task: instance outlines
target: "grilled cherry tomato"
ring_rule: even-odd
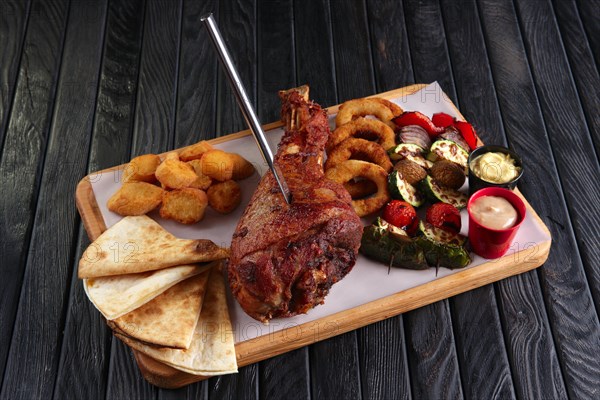
[[[385,221],[404,230],[411,235],[415,233],[418,227],[418,219],[417,214],[413,206],[406,202],[398,200],[392,200],[385,206],[382,217]]]
[[[459,233],[461,228],[461,219],[459,210],[450,204],[439,202],[429,207],[426,213],[426,221],[438,228],[455,233]]]

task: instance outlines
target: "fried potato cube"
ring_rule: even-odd
[[[187,162],[188,164],[192,166],[197,175],[197,179],[189,186],[197,189],[205,190],[210,187],[212,183],[212,179],[206,175],[202,174],[201,160],[192,160]]]
[[[108,200],[107,205],[108,209],[123,216],[134,216],[146,214],[160,205],[162,198],[163,191],[161,188],[149,183],[143,182],[132,182],[123,184],[121,188]]]
[[[228,153],[233,160],[233,173],[232,178],[235,180],[242,180],[252,176],[255,171],[254,167],[251,163],[241,156],[235,153]]]
[[[173,151],[168,153],[167,153],[164,158],[164,160],[174,160],[179,161],[180,159],[179,155],[177,152]]]
[[[160,212],[162,218],[174,220],[183,224],[193,224],[199,222],[204,216],[208,201],[206,193],[202,190],[191,188],[185,188],[164,192]]]
[[[214,184],[207,191],[209,205],[216,211],[223,214],[227,214],[233,211],[241,202],[241,189],[238,183],[232,180],[227,181]]]
[[[134,182],[146,182],[153,183],[156,181],[155,172],[161,161],[159,156],[154,154],[145,154],[134,158],[128,163],[124,170],[122,178],[123,183]]]
[[[158,180],[165,188],[178,189],[188,187],[198,178],[192,166],[184,162],[173,159],[165,159],[158,167],[155,173],[155,175]]]
[[[186,161],[197,160],[201,158],[203,154],[213,149],[212,145],[205,141],[201,141],[184,149],[179,155],[179,156],[182,161]]]
[[[213,149],[204,153],[201,159],[201,172],[213,179],[222,182],[232,179],[235,163],[234,158],[231,154],[217,149]]]

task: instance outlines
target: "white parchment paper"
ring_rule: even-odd
[[[393,268],[389,272],[387,266],[359,255],[356,265],[344,279],[333,286],[323,305],[318,306],[304,315],[283,319],[272,320],[269,325],[264,325],[248,316],[228,292],[229,307],[236,343],[248,340],[284,329],[293,327],[391,295],[404,290],[418,286],[463,270],[452,271],[441,267],[436,274],[434,267],[424,271],[415,271]],[[241,205],[230,215],[221,215],[208,208],[204,220],[193,226],[185,226],[169,220],[161,219],[156,212],[149,215],[175,236],[188,239],[207,238],[222,246],[229,246],[233,232],[262,175],[268,168],[261,156],[252,136],[240,138],[214,146],[225,151],[238,153],[255,165],[257,173],[240,183],[243,195]],[[431,117],[435,112],[444,112],[457,117],[453,106],[438,84],[434,82],[416,93],[391,100],[407,111],[419,111]],[[107,227],[112,226],[121,219],[120,215],[110,212],[106,207],[106,201],[120,188],[120,170],[113,173],[98,174],[90,176],[95,197]],[[550,239],[542,227],[528,214],[519,230],[507,256]],[[275,129],[266,133],[274,154],[283,133],[283,129]],[[462,233],[467,234],[468,220],[466,210],[461,211],[463,227]],[[473,268],[487,261],[473,254],[473,261],[467,268]],[[334,126],[333,119],[335,115],[330,115],[330,125]]]

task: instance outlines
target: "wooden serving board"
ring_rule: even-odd
[[[314,321],[298,325],[239,343],[235,345],[238,365],[242,367],[364,326],[435,302],[502,279],[537,268],[545,262],[549,254],[552,239],[548,240],[503,257],[435,280],[356,307],[332,314]],[[120,165],[88,175],[78,183],[76,191],[76,204],[89,237],[93,241],[106,230],[106,225],[95,198],[91,183],[95,175],[123,169],[126,165]],[[134,354],[139,367],[146,380],[157,386],[165,388],[176,388],[205,379],[206,377],[189,374],[170,367],[134,350]],[[412,94],[427,85],[419,84],[379,94],[374,96],[390,99]],[[517,193],[524,201],[528,212],[550,239],[550,231],[517,189]],[[251,135],[250,131],[247,130],[211,140],[212,145]],[[264,126],[265,131],[283,126],[282,122],[276,122]],[[328,107],[329,113],[336,113],[339,106]],[[457,115],[461,115],[457,109]]]

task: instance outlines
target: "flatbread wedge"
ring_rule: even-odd
[[[180,239],[171,234],[149,217],[144,216],[129,216],[124,218],[103,233],[85,250],[80,261],[78,273],[79,277],[83,279],[145,272],[157,270],[173,266],[204,262],[208,262],[226,258],[230,255],[228,249],[219,247],[210,240],[200,239],[196,240]]]
[[[187,265],[167,268],[156,271],[151,271],[142,273],[83,279],[84,289],[89,299],[107,320],[114,320],[138,308],[153,299],[181,281],[201,273],[213,267],[216,263],[210,263]]]
[[[194,375],[213,376],[237,372],[237,365],[233,334],[227,306],[224,278],[218,268],[214,268],[211,272],[205,297],[199,319],[190,348],[186,350],[182,350],[156,346],[144,343],[115,332],[115,336],[134,349],[154,359],[177,369]]]
[[[132,311],[112,321],[108,321],[108,325],[114,330],[140,341],[168,347],[186,349],[190,346],[199,316],[207,286],[210,270],[181,281],[147,303]]]

